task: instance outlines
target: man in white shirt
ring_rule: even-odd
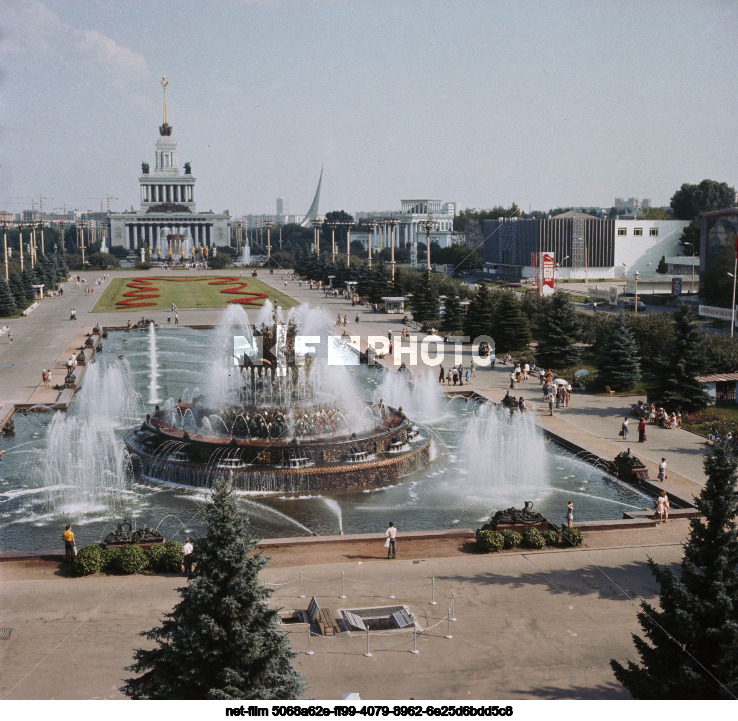
[[[394,526],[393,522],[391,520],[385,534],[388,539],[388,553],[387,558],[396,559],[396,536],[397,530]]]
[[[184,571],[189,577],[192,572],[192,562],[191,555],[194,549],[193,545],[190,540],[190,538],[186,538],[186,541],[183,547],[182,560]]]
[[[665,458],[662,458],[660,464],[659,462],[658,480],[663,482],[667,476],[666,472],[667,466]]]

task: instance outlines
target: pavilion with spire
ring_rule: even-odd
[[[163,90],[163,121],[159,128],[159,136],[156,142],[154,169],[151,173],[149,162],[141,163],[141,173],[138,179],[140,191],[140,209],[109,214],[109,236],[112,246],[122,246],[133,252],[146,249],[150,257],[166,255],[172,249],[172,237],[177,239],[178,256],[186,249],[188,258],[193,248],[225,246],[230,244],[230,216],[226,210],[221,214],[209,212],[197,213],[195,201],[195,178],[192,174],[190,162],[185,163],[182,171],[179,167],[176,141],[172,138],[173,128],[168,121],[166,94],[168,80],[163,76],[161,83]]]

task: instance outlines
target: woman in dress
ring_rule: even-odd
[[[665,507],[664,498],[664,491],[657,497],[656,504],[656,513],[658,517],[658,522],[663,524],[664,518]]]
[[[642,443],[647,440],[646,431],[646,426],[645,419],[642,418],[639,422],[638,426],[639,442]]]

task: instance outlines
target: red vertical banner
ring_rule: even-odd
[[[540,264],[541,268],[541,295],[550,295],[554,293],[555,267],[553,253],[545,252],[541,254]]]
[[[736,260],[738,260],[738,236],[736,237],[735,246]]]

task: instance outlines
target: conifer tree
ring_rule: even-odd
[[[704,334],[695,323],[695,317],[689,306],[683,305],[673,314],[674,332],[673,340],[666,345],[662,354],[654,360],[654,375],[656,382],[654,389],[649,398],[670,411],[695,411],[705,407],[711,399],[702,384],[694,379],[703,371],[701,347]]]
[[[494,318],[494,336],[497,352],[520,351],[526,351],[531,341],[530,324],[515,293],[511,290],[504,290],[496,294],[496,300]]]
[[[443,330],[447,332],[457,332],[463,329],[464,323],[464,307],[454,289],[451,289],[446,296],[444,307]]]
[[[464,335],[469,337],[472,343],[478,336],[486,336],[493,337],[493,318],[494,304],[492,296],[486,284],[480,283],[475,295],[470,300],[465,317],[463,329]]]
[[[256,542],[246,531],[244,520],[237,509],[235,493],[228,482],[221,480],[216,483],[204,514],[208,529],[207,536],[198,541],[192,556],[196,567],[194,577],[179,591],[182,598],[160,626],[142,634],[156,643],[154,649],[137,649],[131,670],[142,675],[126,680],[123,690],[128,696],[139,699],[295,699],[303,692],[302,676],[294,670],[290,661],[296,654],[290,650],[288,638],[278,626],[278,612],[266,604],[272,592],[260,583],[259,574],[268,561],[254,550]]]
[[[635,388],[641,377],[640,359],[637,353],[637,346],[624,315],[620,312],[610,324],[609,331],[601,348],[598,363],[598,368],[601,380],[617,391],[626,391]]]
[[[567,368],[578,363],[580,359],[580,350],[575,344],[579,339],[579,324],[574,306],[569,294],[559,290],[551,297],[551,301],[546,307],[542,314],[539,326],[541,331],[542,338],[537,350],[537,359],[540,365],[549,368],[562,369]]]
[[[26,301],[26,296],[21,275],[13,271],[9,276],[8,284],[14,298],[17,310],[21,310],[26,308],[28,304]]]
[[[34,301],[35,295],[35,291],[32,285],[37,282],[33,273],[32,270],[26,267],[21,275],[21,276],[26,303],[30,304]]]
[[[432,322],[438,319],[440,312],[440,307],[438,294],[434,288],[431,277],[431,272],[427,269],[420,280],[415,285],[412,301],[413,319],[419,322]]]
[[[16,310],[17,306],[13,295],[7,282],[4,278],[0,278],[0,316],[11,316]]]
[[[695,504],[702,516],[690,520],[690,532],[678,574],[668,568],[661,568],[649,559],[650,569],[660,585],[659,611],[644,601],[637,616],[646,637],[632,636],[641,661],[641,666],[629,660],[625,666],[612,659],[611,664],[616,677],[636,699],[735,699],[738,695],[738,533],[736,519],[738,515],[737,460],[727,443],[717,445],[704,461],[707,481]]]

